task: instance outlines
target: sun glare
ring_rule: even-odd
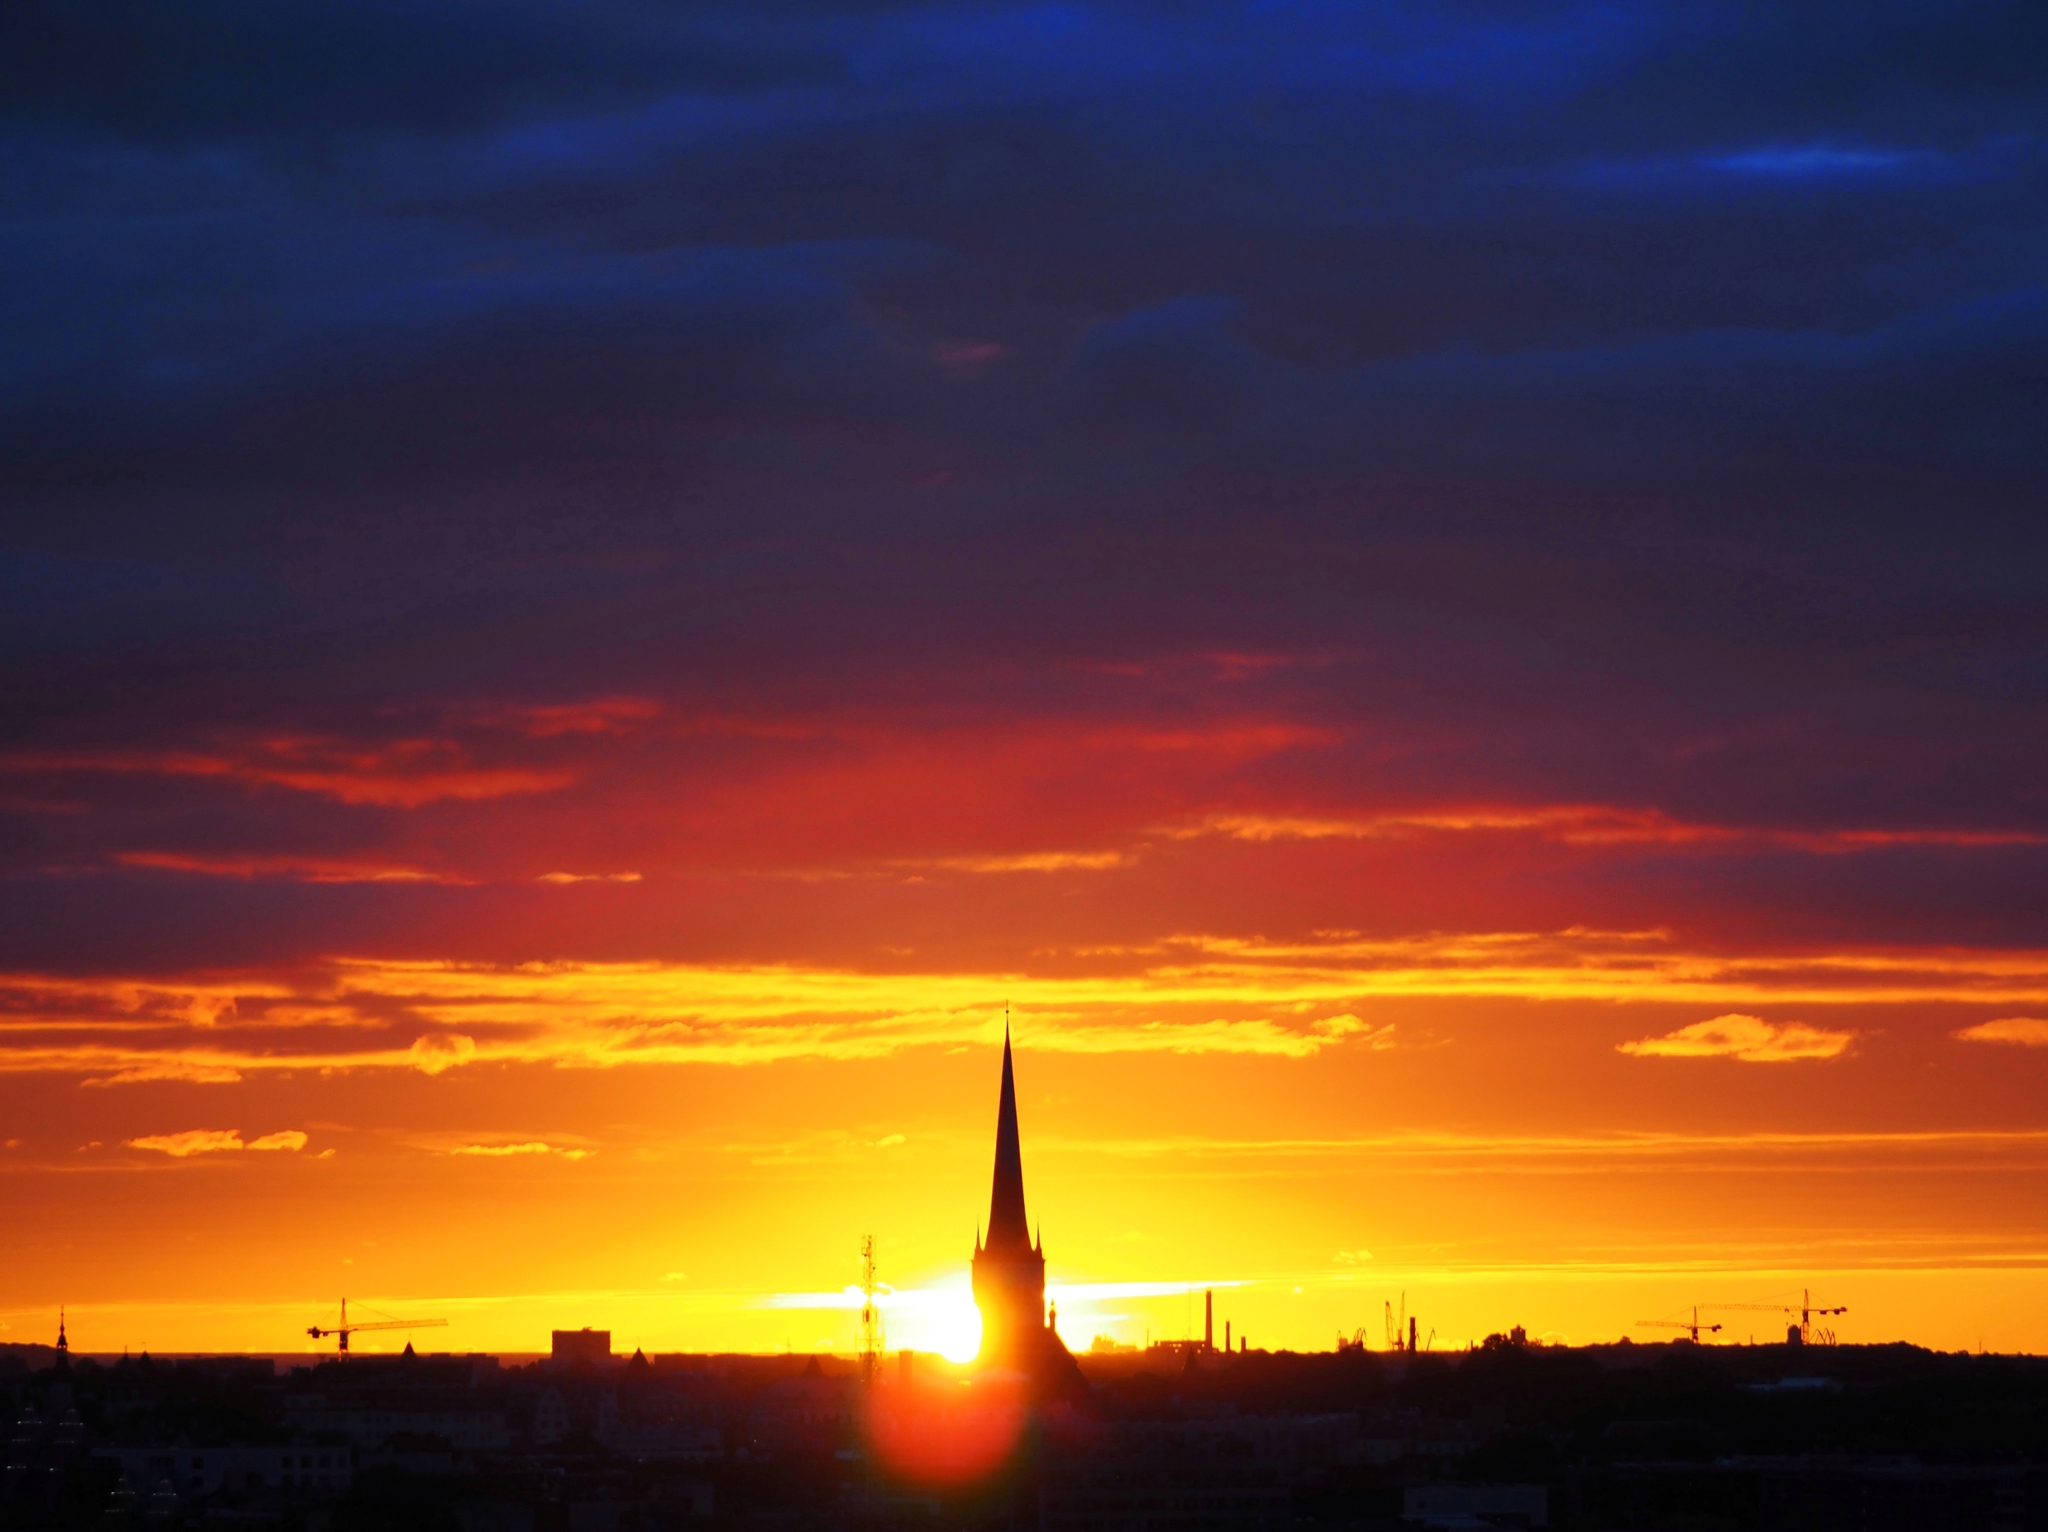
[[[957,1364],[971,1361],[979,1352],[982,1320],[964,1276],[958,1283],[916,1288],[879,1288],[878,1293],[888,1348],[936,1353]],[[765,1307],[809,1311],[842,1311],[850,1318],[862,1307],[862,1293],[859,1287],[850,1285],[838,1292],[782,1293],[765,1299]],[[850,1349],[855,1340],[850,1329],[843,1343]]]
[[[934,1350],[951,1362],[964,1363],[971,1361],[979,1351],[981,1336],[981,1316],[971,1300],[946,1304],[933,1315],[934,1321],[929,1349]]]
[[[982,1318],[966,1283],[894,1291],[882,1299],[890,1346],[937,1353],[950,1361],[961,1364],[973,1360],[980,1349]]]

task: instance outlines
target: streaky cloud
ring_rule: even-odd
[[[1837,1058],[1850,1050],[1856,1039],[1855,1031],[1820,1028],[1799,1022],[1771,1023],[1754,1016],[1733,1013],[1681,1027],[1664,1036],[1619,1043],[1619,1051],[1642,1057],[1667,1058],[1727,1058],[1746,1063],[1776,1063]]]
[[[2048,1018],[2026,1017],[2004,1017],[1990,1020],[1960,1029],[1954,1035],[1963,1041],[1996,1043],[2029,1047],[2048,1047]]]

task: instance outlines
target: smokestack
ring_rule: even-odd
[[[1232,1331],[1231,1322],[1226,1321],[1225,1331],[1226,1333],[1224,1350],[1227,1355],[1232,1349]]]
[[[1410,1315],[1409,1320],[1407,1351],[1412,1354],[1417,1350],[1418,1321],[1416,1316]]]
[[[1213,1290],[1207,1290],[1205,1294],[1205,1323],[1204,1346],[1205,1352],[1213,1352],[1215,1348],[1213,1344]]]

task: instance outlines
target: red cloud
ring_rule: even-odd
[[[283,787],[354,805],[411,808],[446,799],[477,801],[564,788],[576,779],[573,771],[512,766],[480,766],[469,762],[460,746],[449,740],[414,738],[367,746],[330,738],[280,735],[221,750],[136,749],[69,753],[26,753],[0,758],[0,769],[40,773],[111,773],[223,779],[247,785]]]
[[[275,878],[314,883],[437,883],[462,885],[471,880],[414,867],[366,861],[335,860],[280,855],[192,854],[175,852],[137,851],[117,853],[115,860],[126,866],[243,879]]]
[[[611,696],[569,703],[520,706],[483,711],[475,715],[475,722],[509,727],[536,739],[583,735],[620,735],[662,716],[663,704],[649,697]]]

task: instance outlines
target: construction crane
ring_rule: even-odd
[[[1699,1318],[1699,1305],[1693,1307],[1692,1320],[1666,1319],[1641,1320],[1635,1323],[1640,1327],[1653,1327],[1681,1329],[1687,1331],[1690,1339],[1694,1344],[1698,1344],[1701,1331],[1718,1332],[1724,1327],[1719,1323],[1702,1323]]]
[[[317,1341],[329,1336],[338,1337],[338,1355],[345,1356],[350,1352],[349,1337],[356,1332],[444,1327],[449,1323],[444,1319],[396,1320],[387,1317],[373,1322],[349,1323],[345,1297],[341,1302],[340,1319],[338,1325],[330,1327],[312,1326],[308,1328],[307,1335]]]
[[[1805,1344],[1817,1339],[1820,1344],[1833,1344],[1834,1336],[1832,1330],[1822,1329],[1816,1338],[1811,1322],[1815,1315],[1824,1317],[1848,1313],[1847,1306],[1820,1307],[1812,1303],[1809,1290],[1802,1289],[1802,1302],[1797,1305],[1762,1303],[1712,1304],[1701,1306],[1716,1311],[1739,1311],[1772,1312],[1788,1315],[1797,1314],[1799,1321],[1797,1327],[1788,1327],[1787,1342],[1794,1344]]]
[[[1404,1291],[1398,1311],[1391,1301],[1385,1304],[1384,1323],[1387,1349],[1392,1352],[1412,1353],[1418,1350],[1418,1319],[1406,1313]]]

